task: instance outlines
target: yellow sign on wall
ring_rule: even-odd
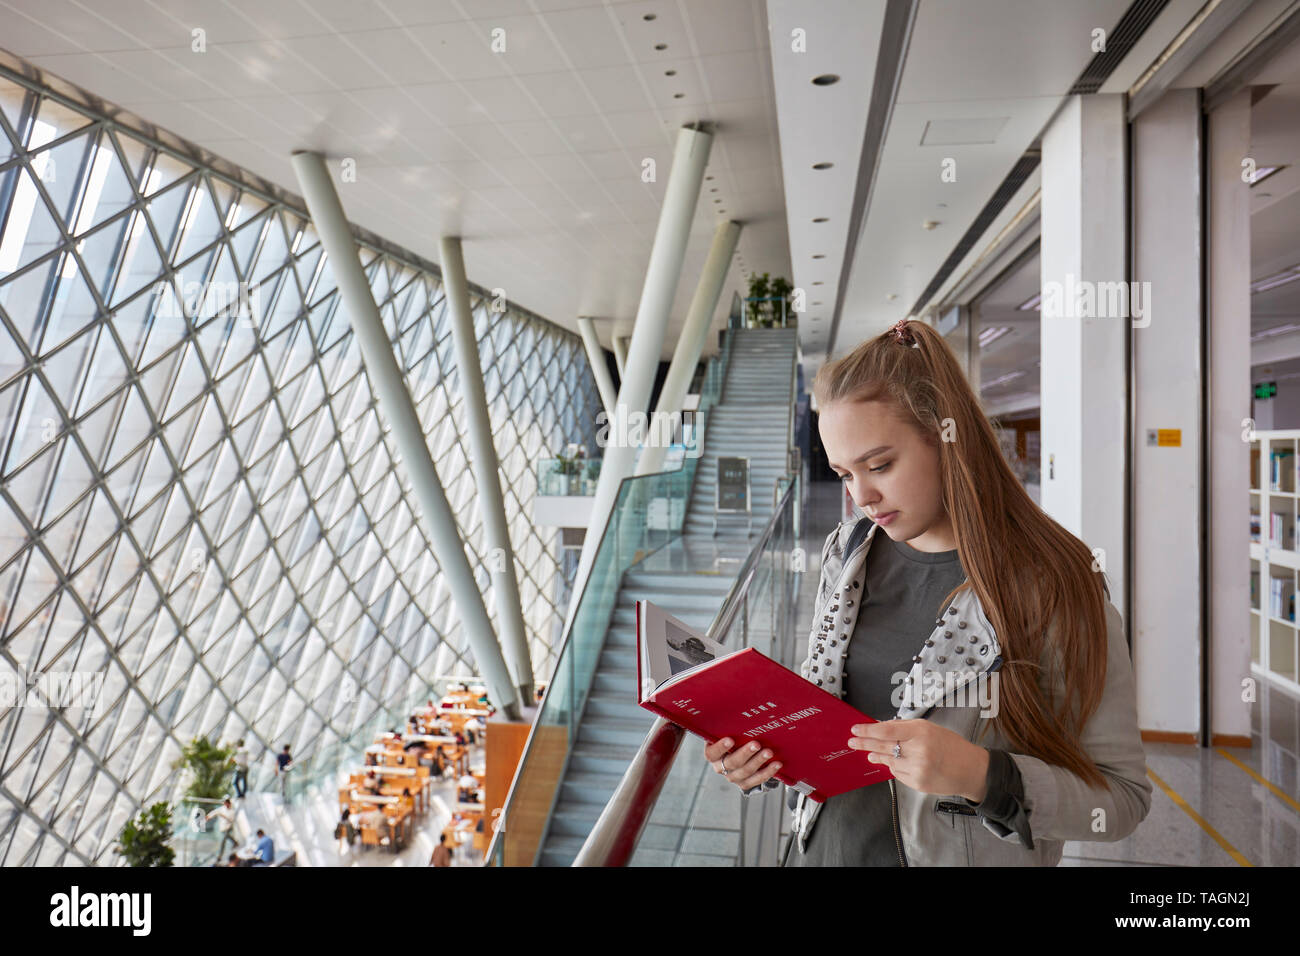
[[[1157,429],[1157,445],[1163,447],[1181,447],[1181,429]]]

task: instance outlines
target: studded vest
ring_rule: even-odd
[[[900,720],[924,717],[944,696],[1002,667],[1001,647],[973,588],[966,585],[958,593],[912,659],[912,666],[905,680],[903,700],[896,716]],[[843,699],[844,669],[859,610],[865,601],[865,562],[879,525],[872,525],[862,543],[844,555],[854,524],[842,523],[828,538],[822,554],[821,584],[806,655],[800,666],[800,675]],[[801,793],[793,809],[793,832],[797,836],[799,852],[803,852],[821,806]]]

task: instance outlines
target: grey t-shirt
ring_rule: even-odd
[[[883,529],[877,529],[868,553],[865,570],[865,600],[858,614],[845,667],[845,700],[859,710],[881,721],[895,718],[901,698],[893,700],[902,679],[912,666],[912,659],[932,631],[947,595],[966,579],[957,550],[927,554],[889,538]],[[821,808],[803,855],[794,845],[786,858],[786,866],[900,866],[893,830],[890,787],[887,782],[868,786],[829,798]]]

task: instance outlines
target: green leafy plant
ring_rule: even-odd
[[[215,745],[205,736],[193,738],[182,751],[181,755],[173,764],[173,768],[188,771],[190,776],[185,795],[200,800],[214,800],[226,796],[229,792],[234,770],[233,765],[234,748]]]
[[[750,275],[747,308],[747,324],[751,327],[770,328],[780,326],[784,307],[787,326],[793,321],[794,316],[790,299],[793,288],[790,282],[782,276],[772,279],[769,273]]]
[[[784,302],[784,312],[787,324],[794,318],[790,298],[793,288],[790,282],[783,277],[778,277],[769,284],[769,297],[773,300],[768,303],[771,310],[771,319],[773,326],[779,325],[783,312],[782,307]]]
[[[174,865],[175,852],[168,842],[172,834],[171,808],[166,801],[155,803],[140,813],[139,817],[129,820],[122,830],[115,852],[124,858],[129,867],[166,867]]]
[[[748,299],[747,304],[747,324],[752,327],[758,327],[762,325],[767,303],[763,301],[769,294],[769,287],[770,273],[750,275]]]

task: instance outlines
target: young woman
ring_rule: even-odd
[[[991,427],[945,340],[930,326],[905,321],[821,369],[815,381],[822,441],[831,465],[868,518],[842,524],[827,537],[803,676],[879,721],[846,728],[847,748],[863,751],[862,759],[889,766],[894,779],[814,803],[791,790],[786,795],[795,816],[784,865],[1057,865],[1065,840],[1116,841],[1132,833],[1149,811],[1151,794],[1137,720],[1133,672],[1120,617],[1091,550],[1033,503],[1006,463]],[[781,754],[725,738],[704,749],[713,769],[748,793],[776,786]]]

